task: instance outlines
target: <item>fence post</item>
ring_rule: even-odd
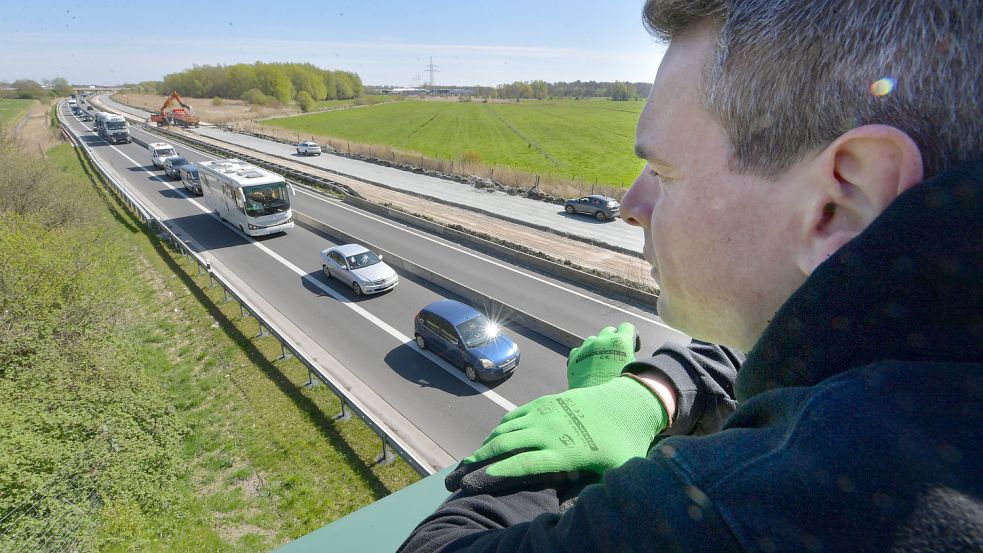
[[[255,337],[255,338],[259,338],[267,336],[266,335],[264,326],[259,318],[257,318],[259,328],[258,333]]]
[[[389,465],[396,459],[396,455],[391,451],[385,438],[380,436],[380,438],[382,441],[382,451],[380,455],[376,460],[376,464],[381,465]]]
[[[280,360],[284,360],[289,359],[290,355],[285,347],[285,345],[283,341],[281,339],[280,343],[281,347],[281,356],[277,359]]]
[[[335,420],[342,421],[346,421],[350,419],[351,415],[347,408],[347,404],[342,397],[338,396],[339,401],[341,406],[341,410],[339,414],[335,418]]]

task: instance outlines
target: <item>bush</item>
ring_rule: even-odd
[[[297,94],[296,99],[297,104],[299,105],[302,111],[306,113],[314,109],[315,105],[315,101],[311,95],[307,91],[303,90]]]
[[[220,97],[216,96],[212,98],[212,105],[217,106],[221,106],[224,104],[224,100]]]
[[[476,151],[471,150],[467,150],[462,153],[461,158],[461,162],[465,164],[476,164],[481,163],[482,157],[480,153]]]
[[[248,103],[257,106],[265,106],[272,105],[275,101],[275,99],[264,94],[257,88],[253,88],[244,93],[241,98]]]

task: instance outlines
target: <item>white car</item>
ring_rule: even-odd
[[[389,290],[395,287],[399,281],[399,277],[392,268],[382,261],[382,257],[358,244],[345,244],[326,249],[320,252],[323,273],[329,278],[335,278],[351,287],[356,296],[377,293]]]
[[[314,155],[319,156],[322,152],[321,148],[316,142],[310,141],[306,141],[298,144],[296,150],[298,155]]]
[[[164,167],[164,161],[169,157],[175,157],[177,154],[173,146],[167,143],[150,143],[148,146],[153,164],[158,167]]]

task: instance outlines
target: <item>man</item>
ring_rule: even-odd
[[[657,434],[701,403],[678,401],[685,391],[655,360],[629,364],[622,375],[535,401],[506,416],[487,442],[447,480],[458,491],[408,538],[404,551],[983,551],[983,177],[983,93],[979,57],[983,49],[983,5],[972,1],[647,0],[644,11],[647,28],[670,43],[638,125],[636,149],[647,165],[622,202],[622,217],[645,230],[645,255],[662,290],[658,307],[664,320],[697,338],[749,350],[733,389],[740,405],[716,433],[665,437],[648,451]],[[546,477],[579,472],[603,475],[599,484],[583,488]]]

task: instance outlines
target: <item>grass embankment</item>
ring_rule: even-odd
[[[6,99],[0,98],[0,128],[13,121],[28,110],[31,106],[39,101],[32,99]]]
[[[444,102],[408,101],[295,117],[266,120],[264,124],[288,129],[303,135],[325,136],[361,144],[386,145],[403,152],[415,152],[434,159],[455,161],[477,166],[507,168],[546,178],[628,187],[643,165],[633,154],[634,132],[643,101],[615,102],[607,100],[557,100],[553,101],[525,101],[520,103]]]
[[[385,467],[373,464],[381,446],[375,435],[356,419],[340,423],[331,418],[341,407],[325,387],[306,388],[307,373],[296,360],[276,361],[281,349],[273,338],[255,339],[256,321],[241,317],[235,302],[224,302],[220,287],[209,288],[207,276],[196,276],[195,266],[151,237],[111,197],[92,185],[93,168],[81,162],[69,145],[49,149],[49,162],[26,158],[11,147],[0,148],[0,358],[0,549],[187,551],[207,550],[264,551],[307,533],[417,479],[415,473],[401,461]]]

